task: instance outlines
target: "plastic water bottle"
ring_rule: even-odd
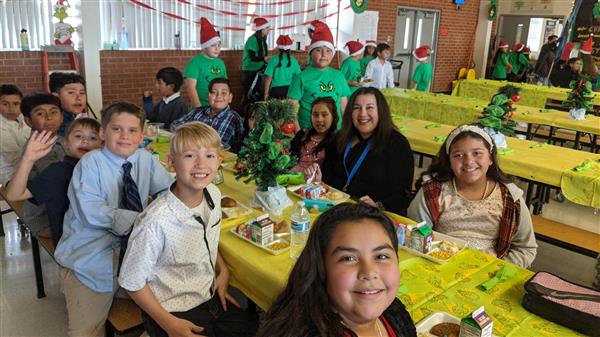
[[[126,29],[126,24],[125,19],[126,18],[122,17],[121,22],[121,39],[120,48],[124,50],[126,50],[129,48],[128,39],[128,33]]]
[[[21,50],[25,51],[29,51],[30,50],[29,45],[29,36],[27,30],[23,28],[20,32],[19,37],[20,46]]]
[[[298,201],[296,206],[291,216],[291,230],[290,257],[295,260],[297,260],[303,250],[309,235],[310,227],[310,216],[308,211],[305,207],[304,201]]]

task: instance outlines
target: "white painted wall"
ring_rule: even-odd
[[[86,79],[86,85],[88,102],[98,117],[102,106],[102,92],[100,72],[100,60],[99,51],[101,47],[100,22],[100,17],[98,14],[100,11],[98,0],[82,0],[81,5],[81,17],[83,24],[81,28],[81,37],[83,68],[83,74]]]

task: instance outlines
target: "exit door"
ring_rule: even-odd
[[[412,81],[412,76],[419,62],[412,56],[413,50],[422,45],[429,45],[434,51],[430,57],[429,61],[435,68],[436,49],[439,26],[440,11],[407,7],[398,7],[397,11],[396,30],[394,46],[394,53],[391,59],[403,61],[403,64],[399,75],[395,69],[395,81],[398,81],[401,88],[409,88]]]

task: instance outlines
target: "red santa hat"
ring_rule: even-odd
[[[521,43],[518,43],[513,46],[513,51],[516,52],[520,52],[524,50],[525,46],[525,45]]]
[[[348,50],[351,57],[359,55],[363,53],[364,49],[364,48],[363,44],[357,41],[348,41],[345,46]]]
[[[427,59],[430,55],[432,52],[431,48],[427,45],[424,45],[419,47],[413,51],[413,55],[417,60],[421,62],[427,60]]]
[[[366,40],[365,47],[369,46],[376,47],[377,47],[377,42],[374,40]]]
[[[321,26],[317,27],[315,31],[312,36],[311,43],[308,49],[308,54],[314,49],[320,47],[326,47],[335,52],[334,42],[332,34],[329,28],[325,23]]]
[[[318,20],[314,20],[310,22],[308,26],[308,30],[312,31],[314,32],[317,28],[322,26],[325,25],[324,23]]]
[[[281,35],[277,38],[276,42],[278,50],[279,49],[289,50],[291,49],[293,44],[293,40],[287,35]]]
[[[202,49],[209,47],[216,44],[220,42],[220,38],[218,33],[208,19],[202,17],[200,20],[200,41]]]
[[[530,48],[529,47],[525,47],[523,51],[524,56],[525,55],[529,55],[531,52]]]
[[[572,51],[574,47],[574,43],[570,42],[567,42],[563,51],[561,55],[561,60],[567,62],[570,57],[571,51]]]
[[[509,48],[509,43],[506,41],[501,41],[498,46],[498,48]]]
[[[261,17],[257,17],[252,21],[254,22],[255,30],[262,30],[268,28],[272,27],[271,26],[270,22],[269,22],[265,19]]]
[[[587,55],[591,54],[593,49],[593,34],[590,34],[590,35],[587,40],[583,43],[582,44],[579,52]]]

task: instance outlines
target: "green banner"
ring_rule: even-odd
[[[354,12],[357,13],[361,13],[365,11],[367,7],[367,4],[368,0],[350,0],[351,5]]]

